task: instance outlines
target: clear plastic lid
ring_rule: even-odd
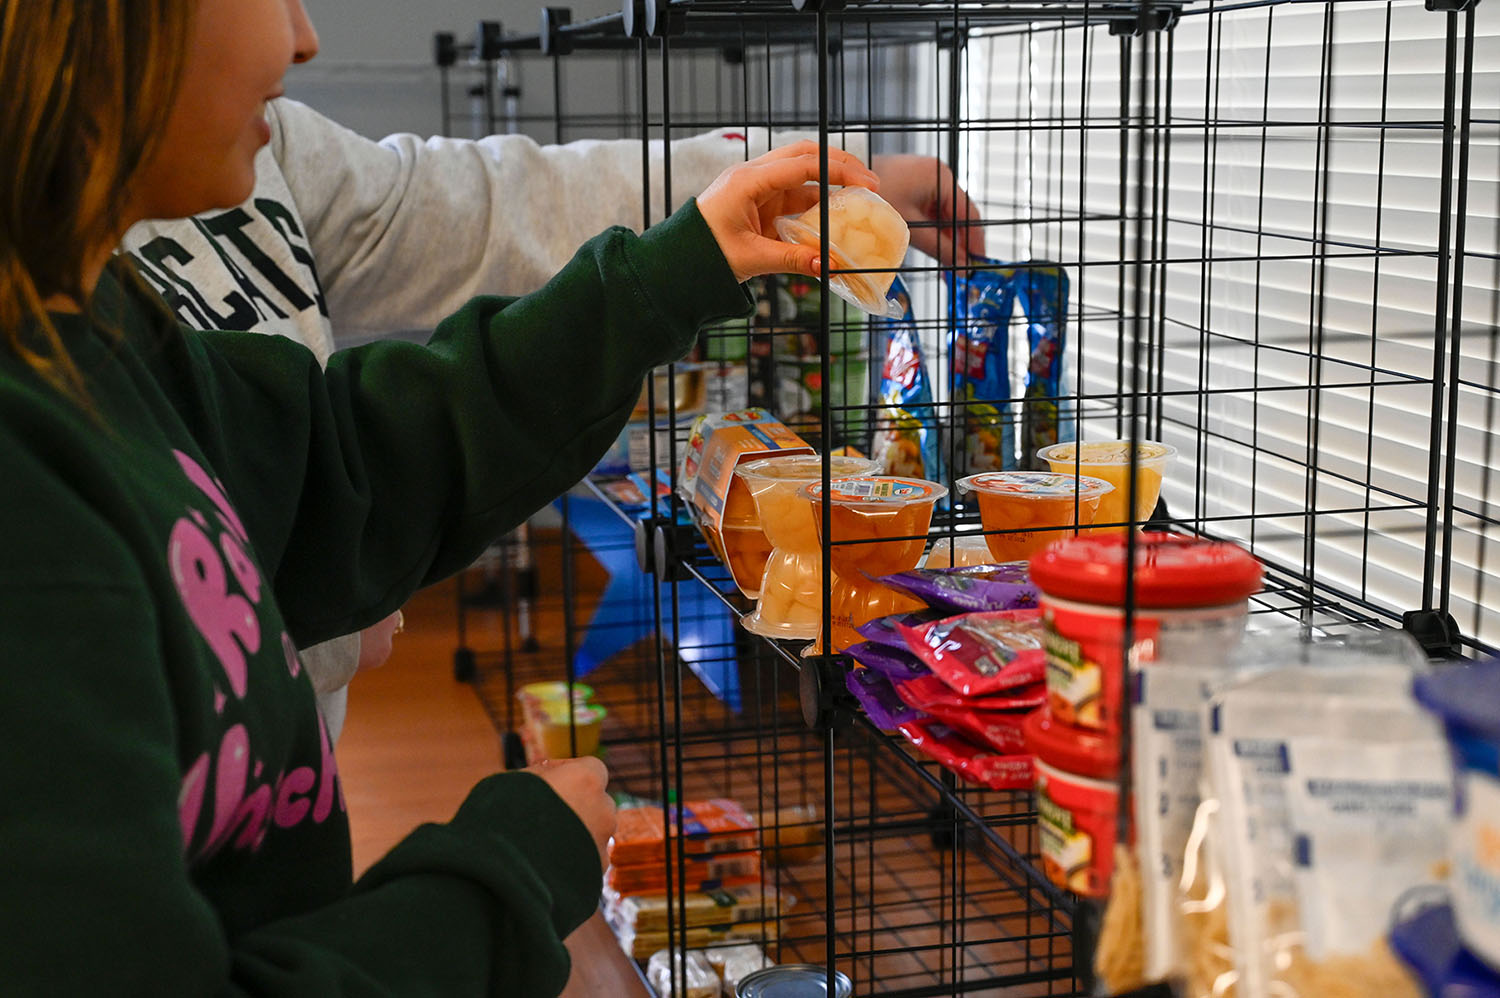
[[[1076,494],[1081,499],[1091,499],[1113,491],[1115,486],[1098,478],[1039,471],[999,471],[972,475],[958,481],[957,486],[961,493],[976,492],[1025,499],[1049,499],[1070,498]]]
[[[762,458],[740,465],[736,470],[737,474],[747,479],[809,481],[820,480],[825,459],[819,454],[800,453]],[[831,477],[838,478],[866,475],[876,470],[878,466],[874,460],[850,456],[832,456],[827,459]]]
[[[1100,465],[1126,465],[1130,463],[1131,445],[1129,440],[1111,440],[1081,443],[1067,442],[1054,444],[1038,450],[1037,456],[1050,462],[1075,463],[1081,466]],[[1142,440],[1136,443],[1137,462],[1148,464],[1164,463],[1177,454],[1176,447],[1158,442]]]

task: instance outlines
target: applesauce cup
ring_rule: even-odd
[[[746,596],[753,599],[759,597],[762,578],[773,546],[763,531],[755,503],[743,481],[737,477],[732,480],[725,501],[721,524],[722,556],[738,589]]]
[[[922,558],[934,508],[949,490],[932,481],[886,476],[860,476],[830,481],[829,522],[823,523],[823,483],[806,484],[799,492],[810,505],[820,540],[825,536],[832,541],[868,541],[872,543],[834,544],[830,549],[830,564],[836,579],[829,599],[833,630],[825,644],[838,652],[862,640],[855,628],[876,617],[921,608],[923,603],[875,581],[880,577],[914,568]],[[825,647],[820,639],[815,647]]]
[[[772,547],[765,565],[757,608],[740,620],[749,631],[769,637],[787,639],[810,639],[816,637],[822,618],[822,559],[816,524],[806,502],[797,494],[803,485],[821,481],[824,458],[815,454],[794,454],[762,458],[737,467],[736,474],[754,500],[762,530]],[[837,478],[868,474],[878,467],[873,460],[847,456],[828,457],[830,476]]]
[[[995,561],[1003,563],[1024,560],[1050,543],[1072,534],[1072,527],[1093,524],[1101,514],[1102,505],[1116,489],[1106,480],[1063,473],[1027,471],[1000,471],[968,476],[957,483],[960,494],[975,493],[978,498],[981,522],[986,531],[1004,531],[1000,533],[987,533],[984,538]]]
[[[1124,529],[1123,525],[1132,519],[1126,512],[1129,492],[1130,443],[1127,439],[1081,443],[1069,442],[1054,444],[1037,450],[1037,456],[1048,462],[1053,472],[1070,475],[1077,474],[1102,479],[1114,487],[1114,492],[1101,502],[1095,521],[1103,525],[1099,530]],[[1158,501],[1164,471],[1177,452],[1177,448],[1159,442],[1142,440],[1137,443],[1136,460],[1138,471],[1135,521],[1139,525],[1149,518]]]

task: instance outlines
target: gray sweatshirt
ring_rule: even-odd
[[[256,191],[242,206],[189,219],[144,223],[129,230],[122,246],[187,325],[202,329],[250,330],[287,336],[308,346],[323,362],[339,343],[432,327],[477,294],[520,295],[537,289],[563,265],[584,241],[613,224],[642,229],[642,147],[639,140],[587,141],[545,147],[524,136],[495,136],[476,141],[401,134],[374,142],[287,98],[267,105],[272,138],[256,159]],[[722,129],[671,143],[671,206],[677,207],[732,165],[769,149],[768,131]],[[302,651],[335,735],[343,712],[343,689],[354,674],[360,649],[357,633]],[[662,142],[650,144],[651,222],[667,216]],[[862,138],[849,135],[849,150],[865,159]],[[777,133],[777,146],[804,136]]]

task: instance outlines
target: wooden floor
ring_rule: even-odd
[[[351,688],[348,722],[336,749],[349,810],[356,873],[363,871],[418,824],[449,819],[474,783],[501,768],[500,738],[471,687],[452,678],[452,653],[456,646],[454,589],[445,584],[419,594],[405,608],[406,626],[387,665],[359,676]],[[646,996],[647,991],[600,916],[596,916],[568,940],[574,963],[573,977],[564,993],[565,998]],[[480,651],[485,649],[486,629],[480,613],[470,641]]]

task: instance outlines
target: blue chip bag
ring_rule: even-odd
[[[880,398],[885,407],[874,437],[872,451],[882,474],[944,481],[943,466],[933,394],[926,369],[920,338],[913,316],[908,290],[898,276],[893,281],[889,296],[901,306],[903,313],[899,319],[877,317],[873,320],[876,330],[885,332],[885,357],[880,380]]]
[[[960,438],[954,448],[954,478],[985,471],[1016,468],[1016,456],[1008,350],[1010,328],[1015,306],[1015,271],[989,259],[975,257],[980,269],[953,276],[950,303],[952,328],[949,342],[952,400],[961,403],[958,427]]]
[[[1048,463],[1036,456],[1040,448],[1075,439],[1074,418],[1059,400],[1063,391],[1062,379],[1069,284],[1067,273],[1057,264],[1038,262],[1016,272],[1014,282],[1021,311],[1026,316],[1029,354],[1021,415],[1019,465],[1024,469],[1048,470]]]

